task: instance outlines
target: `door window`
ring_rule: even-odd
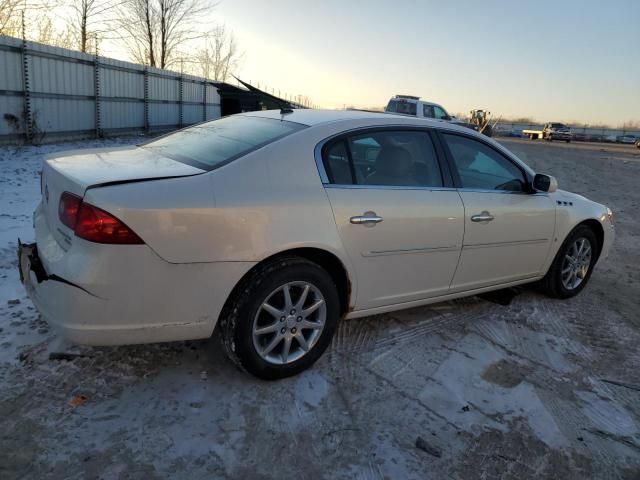
[[[416,116],[417,112],[417,108],[416,103],[402,100],[396,102],[395,112],[397,113],[409,115]]]
[[[460,177],[463,188],[522,192],[526,191],[526,183],[524,173],[513,163],[495,150],[481,142],[464,136],[449,134],[443,134]]]
[[[446,119],[449,117],[447,113],[441,107],[437,106],[433,106],[434,114],[435,118],[438,119]]]
[[[435,118],[434,108],[433,105],[425,105],[427,104],[423,105],[423,116],[426,118]]]
[[[442,177],[436,153],[429,134],[424,131],[390,131],[386,130],[351,136],[332,145],[324,153],[324,163],[331,183],[365,185],[443,187]]]
[[[330,182],[334,184],[352,184],[353,182],[351,170],[345,143],[344,141],[341,141],[332,145],[327,149],[324,162],[328,177]]]

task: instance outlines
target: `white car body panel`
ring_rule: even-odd
[[[359,283],[355,309],[365,309],[417,300],[447,293],[459,259],[464,233],[464,209],[458,193],[454,191],[444,191],[424,189],[346,188],[327,188],[327,193],[332,204],[337,226],[345,249],[351,259]],[[358,226],[350,223],[350,217],[363,214],[369,210],[383,218],[382,222],[370,227]],[[439,272],[435,275],[425,275],[425,272]],[[383,274],[384,282],[379,280]]]
[[[496,142],[466,129],[436,121],[386,114],[298,110],[284,119],[309,126],[209,172],[138,149],[127,149],[59,155],[45,163],[43,182],[49,194],[35,213],[36,242],[46,272],[65,280],[27,281],[27,289],[42,314],[74,341],[91,344],[126,344],[210,337],[223,307],[235,286],[256,264],[276,254],[302,248],[323,250],[336,257],[347,272],[349,291],[344,317],[351,318],[407,308],[533,281],[544,276],[564,238],[580,221],[594,221],[603,226],[604,240],[601,258],[606,256],[614,235],[604,206],[567,192],[528,194],[490,194],[454,188],[342,188],[325,184],[316,162],[317,148],[326,140],[343,132],[378,126],[428,127],[476,135],[521,165],[530,176],[534,172]],[[57,220],[58,200],[63,191],[69,191],[120,219],[144,240],[144,245],[104,245],[81,240]],[[373,227],[351,224],[349,218],[373,210],[384,219]],[[488,224],[470,222],[470,216],[489,209],[496,219]],[[281,120],[279,111],[243,114]]]
[[[149,150],[138,148],[122,147],[107,149],[93,149],[69,151],[48,156],[46,166],[58,172],[62,172],[78,186],[83,189],[91,185],[110,183],[135,179],[188,176],[203,173],[201,169],[161,156]]]
[[[217,318],[228,295],[239,280],[255,263],[235,262],[172,264],[160,259],[147,245],[102,245],[75,238],[71,248],[65,252],[50,232],[43,210],[39,207],[35,213],[36,237],[40,257],[47,272],[53,272],[66,282],[51,279],[38,284],[32,273],[27,289],[38,309],[49,322],[60,329],[67,338],[81,344],[107,345],[182,340],[207,337],[212,334]]]
[[[466,290],[538,276],[542,273],[553,237],[555,225],[555,205],[547,194],[494,193],[489,192],[460,191],[465,208],[465,226],[464,243],[458,268],[452,286],[454,290]],[[489,222],[472,222],[471,217],[484,211],[489,212],[495,219]]]

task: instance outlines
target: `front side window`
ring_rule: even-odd
[[[238,115],[234,115],[183,129],[142,145],[143,148],[155,151],[164,156],[206,170],[212,170],[250,152],[306,127],[305,125],[276,119]]]
[[[504,156],[482,142],[463,136],[451,134],[443,134],[461,180],[462,188],[521,192],[526,191],[526,183],[524,173],[513,163]]]
[[[406,186],[443,187],[442,177],[437,157],[429,133],[422,131],[390,131],[386,130],[351,136],[330,145],[324,152],[324,163],[331,183],[385,186]]]
[[[434,115],[436,119],[446,119],[448,118],[448,114],[442,108],[438,106],[434,106]]]
[[[423,105],[423,116],[426,118],[435,118],[435,114],[433,105]]]

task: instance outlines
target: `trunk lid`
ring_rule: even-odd
[[[44,162],[42,174],[42,210],[46,217],[49,228],[56,240],[65,250],[71,245],[74,235],[73,231],[60,221],[58,211],[61,194],[66,191],[74,194],[82,198],[88,188],[107,184],[124,183],[203,174],[204,170],[164,157],[149,150],[135,147],[123,147],[125,148],[79,150],[48,156]]]

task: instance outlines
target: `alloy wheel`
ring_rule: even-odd
[[[304,281],[297,281],[284,284],[272,291],[261,304],[255,316],[252,329],[253,344],[260,357],[269,363],[281,365],[297,361],[311,350],[320,337],[324,328],[327,314],[326,303],[321,291],[312,283]]]
[[[587,275],[591,264],[592,252],[592,247],[590,242],[586,237],[581,237],[573,242],[565,254],[562,265],[561,274],[561,279],[564,287],[568,290],[572,290],[576,288],[583,282]]]

